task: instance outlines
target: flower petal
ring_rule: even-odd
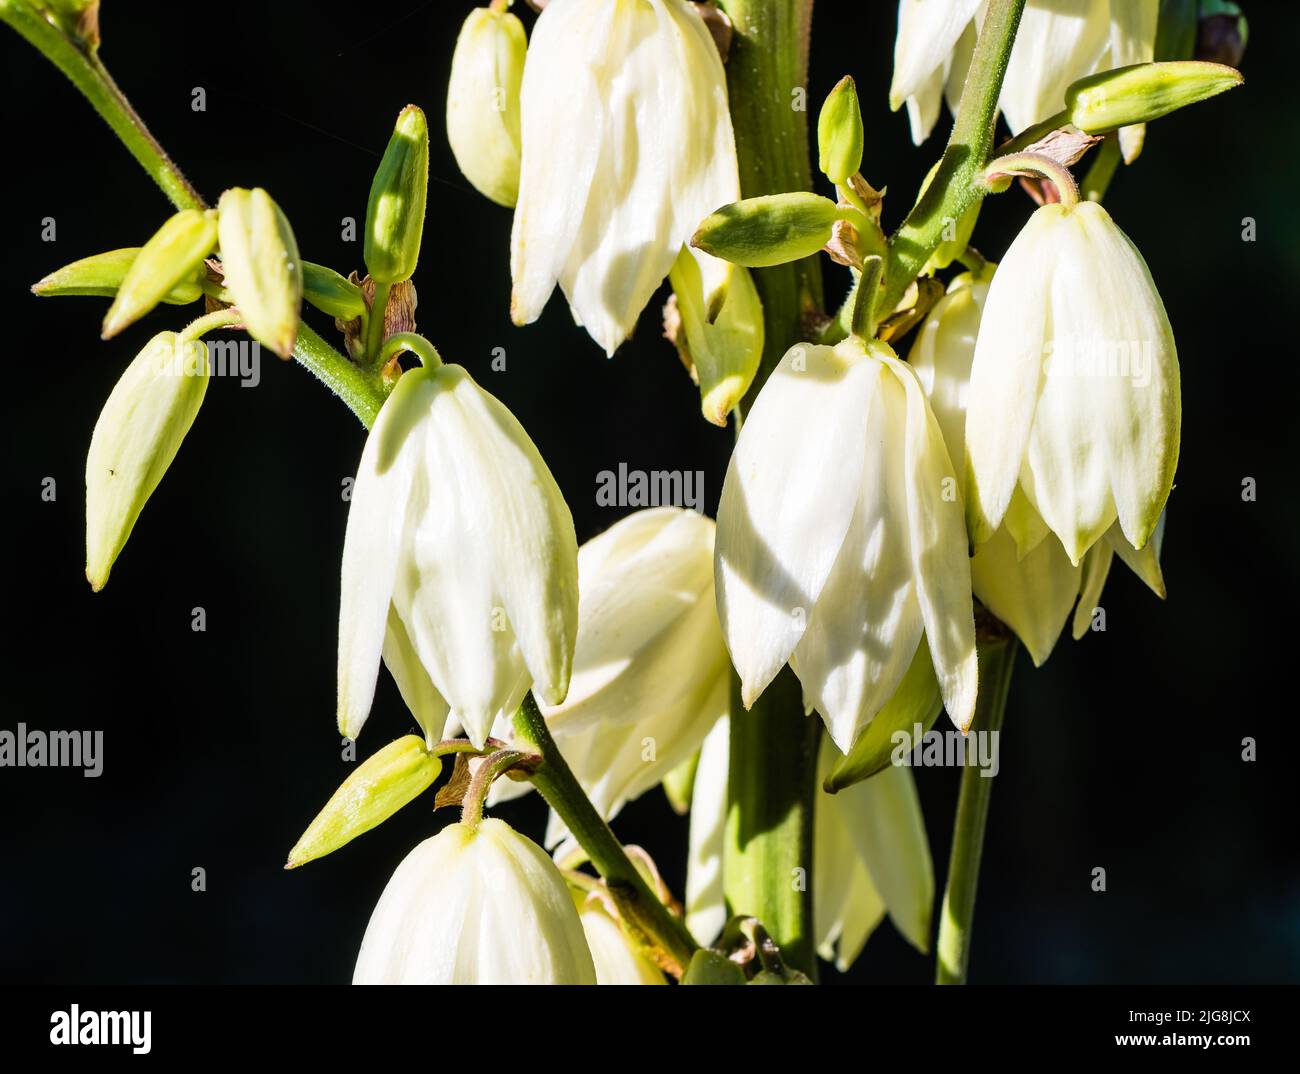
[[[800,343],[786,354],[760,393],[743,425],[726,474],[719,508],[715,551],[715,580],[718,614],[733,662],[740,675],[746,708],[760,695],[797,646],[848,531],[857,503],[867,436],[865,421],[872,384],[872,366],[847,351]]]
[[[1081,580],[1081,568],[1071,564],[1058,540],[1049,536],[1021,559],[1011,536],[1005,527],[978,548],[970,565],[975,596],[999,619],[1011,627],[1029,652],[1036,666],[1041,666],[1050,654],[1078,597]]]

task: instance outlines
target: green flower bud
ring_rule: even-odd
[[[1099,73],[1073,83],[1065,92],[1068,120],[1087,134],[1103,134],[1125,126],[1152,121],[1183,107],[1209,98],[1241,84],[1244,79],[1238,70],[1218,64],[1199,61],[1177,61],[1164,63],[1141,64]]]
[[[905,732],[912,739],[915,726],[920,724],[923,734],[932,727],[943,706],[940,690],[934,671],[928,644],[923,636],[912,662],[892,697],[858,737],[848,755],[839,759],[824,782],[824,790],[832,794],[890,768],[897,745],[894,738],[898,732]]]
[[[818,126],[819,168],[833,183],[840,185],[860,169],[864,142],[864,131],[855,82],[851,76],[845,76],[829,94],[819,115]]]
[[[429,788],[438,778],[442,767],[440,758],[429,753],[422,737],[407,735],[387,745],[358,766],[336,791],[289,853],[286,868],[294,868],[333,852],[360,835],[376,827]]]
[[[460,170],[479,191],[498,204],[513,208],[517,199],[521,159],[520,90],[527,46],[526,33],[519,19],[508,12],[479,7],[469,14],[456,41],[448,89],[446,116],[448,139]]]
[[[92,436],[86,464],[87,554],[87,577],[96,592],[106,584],[112,565],[124,546],[143,507],[172,462],[202,403],[209,377],[206,347],[198,340],[189,341],[170,331],[157,334],[131,363],[111,393],[99,417]]]
[[[134,247],[108,251],[73,262],[46,276],[32,287],[32,293],[42,297],[86,296],[115,297],[128,271],[139,255],[140,248]],[[164,303],[181,305],[196,301],[202,294],[199,278],[203,270],[201,265],[194,275],[176,284],[162,299]]]
[[[691,245],[723,259],[747,267],[767,267],[800,259],[818,252],[831,237],[834,223],[842,214],[833,201],[809,192],[791,192],[782,194],[745,199],[723,207],[705,219],[691,240]]]
[[[428,170],[428,131],[426,117],[419,107],[409,105],[399,114],[393,134],[373,180],[368,201],[364,243],[364,260],[371,278],[379,284],[405,281],[413,274],[418,260],[425,213]]]
[[[283,358],[291,358],[298,329],[303,288],[303,271],[292,229],[284,213],[264,189],[231,188],[222,194],[219,205],[219,237],[225,282],[249,334]]]
[[[150,311],[182,281],[193,278],[217,243],[218,227],[215,213],[186,208],[176,213],[150,238],[127,270],[103,322],[102,335],[107,340]]]
[[[363,293],[359,287],[332,269],[306,261],[302,261],[303,281],[303,298],[314,307],[341,320],[349,321],[360,316],[367,309]]]

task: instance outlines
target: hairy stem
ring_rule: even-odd
[[[786,668],[746,713],[739,704],[739,683],[733,684],[727,827],[723,866],[725,895],[730,913],[752,915],[762,922],[790,964],[812,975],[816,972],[811,902],[813,802],[817,791],[815,736],[818,723],[805,717],[798,682]],[[807,114],[807,69],[812,0],[722,0],[735,32],[726,72],[744,198],[811,188]],[[805,338],[805,314],[822,308],[821,266],[816,257],[753,271],[764,312],[765,346],[759,373],[737,413],[737,427],[787,348]]]
[[[986,826],[994,778],[979,766],[968,764],[963,767],[948,874],[938,935],[936,977],[937,984],[962,984],[966,982],[975,901]],[[1000,637],[980,642],[980,690],[971,730],[1000,736],[1018,644],[1013,638]]]
[[[59,68],[82,93],[177,209],[208,207],[204,201],[149,131],[100,60],[96,52],[84,50],[52,23],[25,5],[0,1],[0,17]]]
[[[586,852],[591,863],[603,877],[626,925],[650,942],[661,966],[680,978],[697,946],[679,917],[674,916],[650,888],[571,771],[549,731],[547,724],[530,692],[514,718],[514,729],[520,744],[538,754],[543,760],[532,776],[532,782]]]

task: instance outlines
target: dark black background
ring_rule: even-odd
[[[0,28],[3,382],[4,702],[0,724],[104,730],[105,774],[0,768],[0,979],[10,982],[335,982],[347,979],[374,900],[404,852],[443,822],[423,800],[334,856],[290,874],[280,869],[288,848],[346,772],[333,722],[338,569],[347,508],[339,492],[364,443],[358,422],[300,368],[268,358],[256,390],[214,378],[200,417],[100,595],[83,580],[83,465],[92,425],[121,369],[152,332],[181,325],[189,311],[165,307],[109,344],[98,341],[99,299],[36,300],[26,288],[52,268],[101,249],[140,244],[167,216],[168,204],[79,96],[37,53]],[[1286,5],[1254,3],[1245,88],[1154,125],[1140,163],[1117,178],[1107,205],[1148,259],[1178,335],[1183,376],[1184,444],[1163,558],[1171,596],[1163,606],[1118,565],[1106,592],[1108,631],[1060,646],[1040,672],[1022,658],[1007,721],[979,901],[971,978],[983,982],[1228,982],[1296,980],[1300,954],[1300,884],[1289,746],[1296,582],[1296,289],[1300,279],[1293,106],[1295,17]],[[636,338],[608,362],[555,299],[538,325],[516,330],[508,319],[510,214],[479,197],[458,174],[440,123],[452,46],[468,5],[408,2],[332,5],[229,1],[217,9],[105,0],[103,57],[155,132],[210,200],[228,185],[267,186],[291,218],[304,256],[346,271],[361,264],[359,246],[340,241],[340,218],[363,215],[369,180],[400,106],[422,104],[434,128],[428,220],[418,284],[420,329],[512,408],[539,445],[570,502],[581,541],[609,526],[621,512],[595,505],[596,474],[605,468],[704,469],[712,512],[732,435],[700,420],[696,393],[648,309]],[[894,23],[892,5],[825,2],[814,17],[811,107],[848,71],[858,79],[867,127],[866,177],[890,188],[885,223],[894,225],[939,148],[946,126],[919,152],[886,104]],[[684,827],[652,791],[615,825],[624,840],[648,844],[680,892]],[[852,980],[925,982],[933,970],[885,924],[867,945]],[[957,773],[924,769],[918,776],[940,885],[945,872]],[[1031,208],[1019,193],[989,200],[975,242],[998,257]],[[365,754],[411,726],[390,682],[384,683],[360,747]],[[513,824],[540,836],[543,812],[534,800],[501,811]],[[1107,868],[1108,893],[1090,891],[1093,867]],[[1258,739],[1259,760],[1241,761],[1242,737]],[[207,869],[208,891],[191,892],[193,867]],[[1258,502],[1242,502],[1243,478],[1258,480]],[[1258,220],[1258,242],[1240,240],[1246,216]],[[193,607],[206,609],[207,632],[190,631]],[[56,218],[57,242],[41,241],[42,218]],[[508,352],[506,373],[488,367],[494,347]],[[207,111],[191,111],[193,87],[206,89]],[[57,480],[57,501],[41,501],[43,478]],[[832,266],[827,291],[837,298],[844,282]]]

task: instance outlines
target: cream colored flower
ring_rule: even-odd
[[[989,288],[973,360],[965,435],[970,479],[966,506],[973,540],[988,541],[1007,515],[1017,488],[1061,541],[1073,564],[1118,520],[1127,542],[1139,551],[1151,536],[1170,492],[1178,456],[1181,414],[1176,347],[1163,305],[1142,256],[1099,204],[1047,205],[1038,209],[1010,247]]]
[[[476,827],[454,823],[415,848],[397,868],[376,905],[365,934],[354,971],[353,984],[596,984],[597,977],[584,930],[564,879],[550,858],[536,845],[497,819],[485,819]]]
[[[925,633],[949,715],[963,729],[973,716],[977,676],[969,565],[958,484],[939,427],[913,371],[885,344],[850,339],[834,348],[800,343],[786,354],[760,393],[743,427],[725,479],[719,512],[715,576],[720,620],[748,707],[788,661],[802,682],[806,706],[819,712],[843,753],[894,692]]]
[[[630,335],[639,315],[702,220],[719,207],[740,199],[738,170],[723,67],[712,38],[693,5],[682,0],[551,0],[537,20],[529,46],[522,87],[522,155],[519,192],[512,237],[512,316],[516,324],[529,324],[538,317],[558,281],[576,319],[610,355]]]
[[[343,554],[339,657],[339,723],[342,734],[355,739],[370,710],[382,651],[412,707],[431,736],[441,697],[474,743],[481,747],[495,719],[512,715],[529,689],[557,704],[567,693],[577,624],[577,548],[570,512],[536,448],[512,414],[456,365],[406,372],[384,405],[365,445],[353,493]]]
[[[599,897],[575,893],[575,901],[593,961],[598,985],[664,985],[668,982],[658,967],[636,948],[615,918],[608,911]]]

